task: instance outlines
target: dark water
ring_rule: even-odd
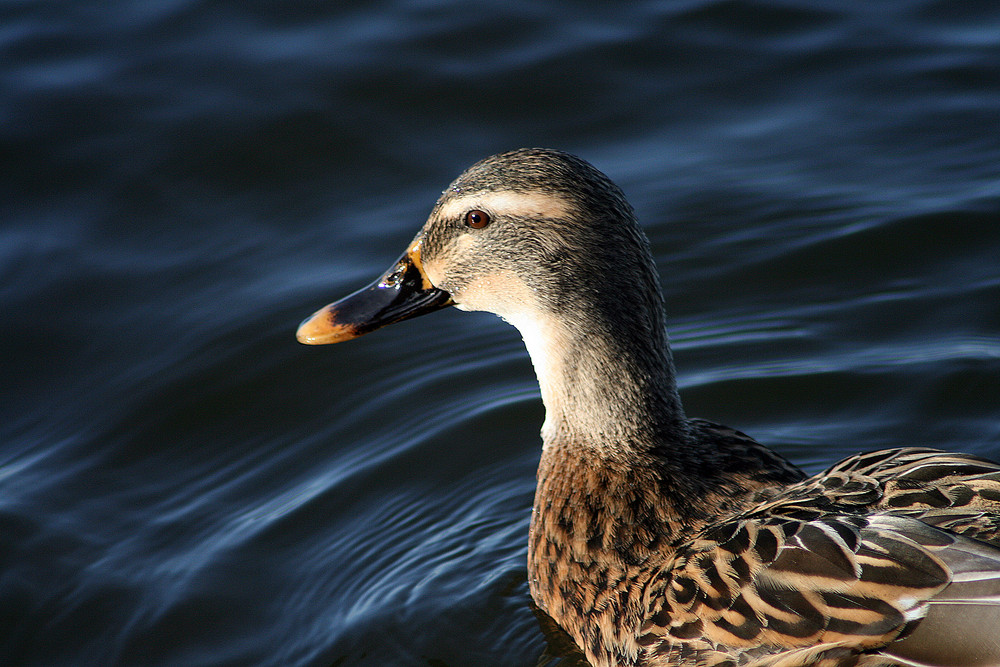
[[[1000,5],[992,1],[890,0],[879,2],[694,0],[629,3],[309,2],[158,1],[95,3],[57,1],[0,3],[0,665],[534,665],[546,643],[528,605],[524,560],[542,411],[532,371],[516,332],[488,315],[443,311],[338,347],[297,346],[293,329],[313,309],[366,283],[390,264],[419,227],[439,191],[471,161],[500,150],[540,144],[579,153],[610,175],[628,193],[646,226],[660,265],[687,412],[742,428],[813,471],[855,450],[917,443],[1000,458]]]

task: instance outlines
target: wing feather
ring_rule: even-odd
[[[744,514],[713,525],[692,541],[681,546],[643,590],[648,611],[642,641],[652,664],[668,655],[670,663],[728,664],[725,656],[738,656],[743,667],[883,667],[891,664],[918,667],[1000,667],[1000,465],[976,457],[903,447],[852,457],[815,476],[768,496]]]
[[[968,614],[983,613],[984,606],[1000,610],[1000,548],[954,535],[907,516],[879,514],[866,518],[830,515],[797,522],[771,517],[746,519],[725,527],[726,541],[700,544],[662,573],[666,582],[660,596],[651,588],[650,603],[661,607],[649,616],[662,624],[661,653],[675,643],[693,640],[719,651],[742,651],[752,658],[816,646],[854,646],[857,651],[876,651],[887,646],[894,647],[892,655],[913,662],[925,653],[929,635],[949,626],[953,610],[935,611],[945,605],[971,604]],[[908,633],[915,639],[897,641]],[[927,616],[928,631],[920,631]],[[986,667],[986,663],[973,662],[968,665]],[[930,661],[927,665],[952,664]]]

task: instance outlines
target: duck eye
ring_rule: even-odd
[[[481,229],[487,226],[490,222],[490,216],[485,212],[481,210],[471,210],[465,214],[465,224],[470,227],[476,229]]]

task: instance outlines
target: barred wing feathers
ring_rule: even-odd
[[[647,587],[648,618],[639,641],[652,665],[664,659],[705,664],[750,664],[762,666],[885,664],[1000,667],[1000,548],[980,539],[997,540],[996,499],[1000,498],[1000,469],[997,464],[972,457],[910,448],[854,457],[794,487],[742,517],[717,525],[683,548]]]

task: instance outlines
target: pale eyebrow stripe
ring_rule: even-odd
[[[469,210],[480,208],[488,212],[519,217],[536,217],[559,218],[569,216],[570,208],[564,200],[557,195],[505,190],[501,191],[479,192],[456,196],[443,204],[438,212],[440,218],[452,218],[463,214]]]

